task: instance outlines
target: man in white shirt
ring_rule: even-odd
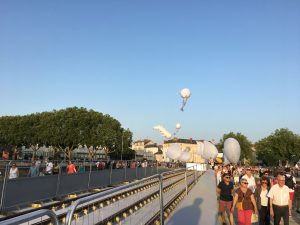
[[[46,159],[45,162],[46,166],[45,171],[45,175],[52,175],[53,171],[53,163]]]
[[[256,184],[254,176],[252,175],[251,168],[247,168],[246,170],[246,174],[242,177],[243,180],[243,178],[247,180],[248,184],[248,188],[254,193],[256,188]]]
[[[273,185],[268,194],[268,196],[270,199],[270,216],[274,218],[274,225],[279,225],[280,223],[281,217],[283,217],[284,223],[284,225],[289,225],[289,215],[291,215],[291,208],[292,206],[289,194],[289,189],[285,184],[285,176],[281,174],[280,173],[277,177],[278,184]]]

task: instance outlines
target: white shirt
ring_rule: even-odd
[[[268,200],[267,193],[268,195],[268,190],[266,189],[267,190],[262,190],[260,195],[261,201],[261,205],[264,206],[268,206]]]
[[[14,179],[18,177],[18,168],[12,169],[14,168],[10,168],[9,177],[9,179]]]
[[[52,172],[53,167],[53,163],[52,162],[48,162],[46,165],[46,172]]]
[[[273,199],[273,204],[279,206],[288,206],[289,200],[290,199],[289,192],[289,188],[285,185],[282,187],[281,187],[277,184],[276,184],[272,186],[267,196],[272,199]]]
[[[242,177],[242,178],[246,179],[248,183],[248,188],[254,193],[256,186],[255,178],[254,178],[252,174],[251,177],[247,177],[249,176],[247,174]]]

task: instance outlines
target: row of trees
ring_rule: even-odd
[[[255,162],[257,160],[261,160],[265,165],[272,166],[278,165],[279,160],[283,162],[290,162],[295,163],[299,161],[300,157],[300,136],[285,128],[275,130],[275,132],[253,144],[248,140],[246,136],[240,133],[235,133],[231,132],[223,135],[223,137],[220,141],[217,146],[219,150],[223,150],[224,142],[229,137],[235,138],[240,143],[241,149],[241,160],[246,159],[250,164]]]
[[[80,145],[84,145],[88,146],[90,159],[92,158],[100,148],[104,152],[106,156],[116,156],[124,153],[125,156],[132,153],[129,148],[132,141],[132,134],[130,130],[122,128],[120,122],[110,116],[95,111],[74,107],[56,111],[38,113],[22,116],[6,116],[0,117],[0,145],[5,146],[12,145],[15,152],[20,146],[24,145],[33,149],[33,158],[39,145],[52,146],[56,154],[63,152],[67,158],[71,159],[72,151]],[[125,150],[121,153],[121,149]]]

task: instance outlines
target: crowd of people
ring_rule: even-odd
[[[217,181],[217,194],[219,194],[219,211],[223,224],[225,224],[226,216],[226,212],[227,212],[229,223],[233,225],[235,212],[237,213],[237,219],[238,225],[249,225],[252,223],[259,222],[259,225],[269,225],[272,218],[274,221],[274,225],[279,225],[282,221],[284,225],[289,225],[289,219],[292,214],[292,210],[296,210],[300,214],[299,207],[299,187],[297,185],[295,177],[298,177],[298,168],[281,167],[275,168],[249,167],[227,165],[225,166],[215,166],[215,169]],[[295,192],[297,189],[297,196],[295,196]]]
[[[83,162],[79,162],[69,161],[67,165],[65,162],[53,162],[48,159],[43,160],[39,159],[35,159],[37,160],[32,161],[30,166],[25,167],[21,167],[23,176],[33,177],[51,175],[55,174],[62,173],[72,174],[85,172],[91,170],[89,169],[96,170],[103,170],[112,168],[113,169],[120,169],[129,168],[134,169],[138,167],[144,168],[148,167],[152,167],[156,166],[156,162],[140,161],[109,160],[105,161]],[[8,179],[15,179],[20,176],[20,172],[15,162],[12,162],[9,171]],[[159,164],[159,166],[168,167],[174,167],[174,165],[170,163],[165,164]],[[24,170],[28,171],[26,171],[24,175]]]

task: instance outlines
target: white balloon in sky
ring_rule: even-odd
[[[180,93],[181,96],[183,100],[182,102],[182,106],[181,106],[180,110],[183,111],[183,109],[186,104],[188,99],[191,95],[191,93],[189,89],[187,88],[185,88],[181,90]]]
[[[202,157],[207,160],[211,158],[211,159],[215,159],[216,158],[218,154],[218,150],[215,145],[214,145],[211,143],[207,141],[204,141],[204,146],[203,153]]]
[[[197,141],[196,153],[195,151],[195,153],[200,156],[204,155],[203,154],[204,147],[204,143],[200,141]]]
[[[184,162],[188,162],[191,158],[191,153],[189,152],[185,151],[183,152],[182,152],[179,158],[180,161]]]
[[[236,139],[232,138],[227,138],[224,143],[224,148],[223,152],[226,157],[227,158],[229,162],[234,163],[238,163],[238,162],[240,158],[241,151],[239,142]]]
[[[179,123],[176,124],[176,129],[180,129],[181,128],[181,124]]]
[[[180,158],[182,152],[180,147],[179,144],[172,143],[167,150],[166,154],[167,156],[168,157],[175,160],[179,159],[179,156]]]

